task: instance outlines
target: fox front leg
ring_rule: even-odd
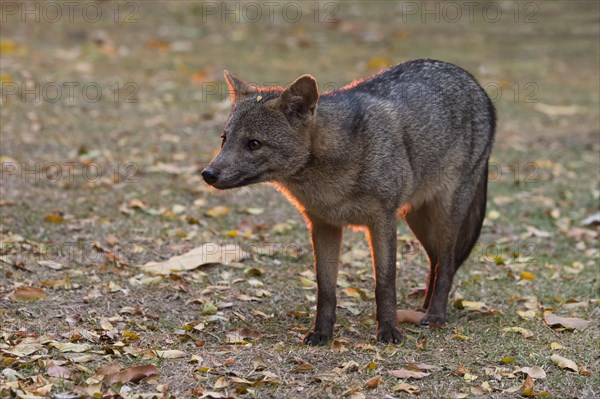
[[[303,343],[310,345],[322,345],[333,339],[333,329],[336,318],[336,285],[342,235],[342,227],[330,225],[316,220],[311,220],[311,235],[315,260],[315,267],[317,282],[317,306],[315,320],[313,329],[304,338]]]
[[[402,341],[402,334],[398,327],[396,308],[396,287],[395,283],[396,277],[396,222],[395,215],[392,213],[381,218],[368,228],[368,236],[374,264],[375,278],[375,285],[377,328],[377,340],[388,343],[398,343]]]

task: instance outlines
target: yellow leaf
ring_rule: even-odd
[[[231,230],[226,233],[225,236],[229,238],[233,238],[237,236],[238,236],[239,232],[237,229],[233,229],[235,230]]]
[[[4,84],[11,83],[12,81],[11,76],[5,73],[1,73],[0,76],[0,83]]]
[[[368,69],[372,70],[376,70],[389,67],[392,63],[391,62],[388,58],[382,57],[374,57],[369,60],[368,61],[366,65]]]
[[[524,338],[529,338],[533,336],[534,335],[533,332],[521,327],[506,327],[502,329],[502,331],[509,332],[514,332],[522,334]]]
[[[460,334],[454,334],[452,337],[452,339],[469,340],[470,338],[468,336]]]
[[[535,280],[535,275],[529,272],[525,271],[520,274],[520,279],[523,280]]]
[[[293,226],[291,224],[287,223],[277,223],[271,230],[272,232],[278,234],[284,234],[292,230],[293,228]]]
[[[535,317],[536,313],[534,310],[530,309],[525,311],[517,310],[516,312],[521,318],[526,319],[532,319]]]
[[[552,350],[558,350],[563,349],[563,346],[557,342],[552,342],[550,345]]]
[[[53,223],[60,223],[64,221],[63,217],[57,214],[47,214],[44,219],[46,222]]]
[[[211,209],[206,212],[206,215],[213,218],[218,218],[226,216],[229,212],[229,208],[224,206],[218,206]]]
[[[499,212],[495,210],[490,210],[488,213],[488,218],[491,220],[495,220],[499,219],[501,215],[500,212]]]
[[[303,287],[312,289],[316,287],[317,283],[313,281],[304,277],[301,277],[300,280]]]

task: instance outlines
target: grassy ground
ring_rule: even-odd
[[[182,397],[216,391],[223,397],[410,397],[419,390],[422,397],[520,396],[505,390],[523,384],[526,377],[515,369],[540,365],[547,377],[535,379],[535,391],[559,398],[592,398],[600,396],[598,226],[582,226],[582,219],[599,211],[599,5],[594,2],[475,2],[473,11],[460,2],[461,18],[444,3],[345,2],[309,3],[276,4],[271,24],[267,6],[259,2],[261,18],[242,2],[240,23],[221,13],[237,3],[163,2],[106,2],[95,3],[104,13],[96,23],[93,8],[82,15],[84,3],[75,6],[72,23],[64,5],[62,19],[53,24],[54,10],[40,9],[40,22],[26,21],[3,5],[0,57],[2,79],[1,130],[1,292],[0,393],[65,397],[67,392],[133,395],[155,392]],[[488,212],[479,246],[457,275],[449,311],[449,324],[443,329],[423,329],[405,324],[406,341],[400,346],[375,344],[373,285],[369,255],[362,234],[346,231],[339,285],[340,305],[334,345],[317,349],[301,346],[301,337],[310,327],[315,303],[310,245],[304,223],[294,208],[266,185],[224,193],[209,190],[195,172],[211,158],[229,109],[221,76],[225,68],[252,82],[285,84],[303,73],[313,73],[322,88],[340,86],[387,65],[415,58],[435,58],[454,62],[473,72],[494,98],[500,115],[490,183]],[[240,264],[206,266],[191,272],[161,278],[143,272],[135,266],[180,254],[207,242],[236,243],[246,248],[271,247]],[[422,298],[409,294],[426,283],[426,259],[403,223],[399,223],[398,308],[417,309]],[[136,383],[103,383],[96,370],[110,363],[157,366],[159,377]],[[582,331],[554,330],[544,323],[544,311],[594,322]],[[404,381],[388,374],[415,362],[440,367],[422,379]],[[228,344],[226,332],[250,328],[251,344]],[[470,311],[452,306],[457,299],[484,303],[495,312]],[[550,358],[555,353],[576,362],[579,373],[559,368]],[[25,302],[28,286],[43,289],[44,299]],[[364,384],[379,374],[382,379],[374,390]],[[56,343],[79,343],[74,354]],[[506,331],[505,327],[523,327],[532,335]],[[221,217],[210,211],[219,206],[227,209]],[[70,98],[67,82],[78,82]],[[303,17],[293,23],[299,6]],[[63,92],[55,101],[56,84]],[[98,86],[103,98],[94,101]],[[516,311],[534,310],[522,317]]]

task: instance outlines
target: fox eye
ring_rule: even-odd
[[[248,148],[253,151],[260,149],[262,145],[260,141],[253,139],[248,142]]]

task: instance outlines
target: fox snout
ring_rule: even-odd
[[[207,184],[212,184],[216,183],[219,177],[219,172],[213,168],[209,166],[202,171],[201,174],[204,180]]]

